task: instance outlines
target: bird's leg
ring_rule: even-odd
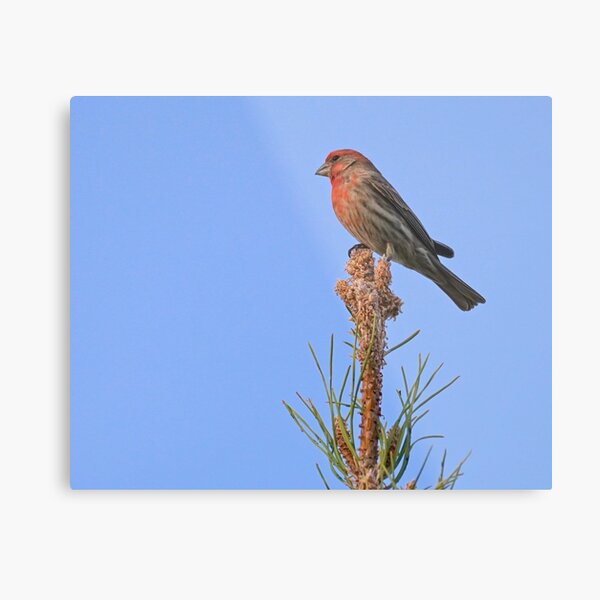
[[[352,253],[356,250],[363,249],[369,249],[367,246],[361,243],[359,243],[355,245],[348,250],[348,257],[351,257]]]
[[[383,259],[389,262],[391,261],[391,258],[394,252],[392,245],[389,242],[386,244],[386,248],[384,253],[382,256]]]

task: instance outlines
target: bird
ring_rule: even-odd
[[[363,246],[382,256],[417,272],[431,280],[464,312],[486,302],[485,298],[457,276],[442,263],[439,257],[454,258],[454,251],[450,246],[432,239],[420,221],[393,186],[389,183],[369,159],[356,150],[342,149],[331,151],[314,175],[329,177],[331,184],[331,196],[333,209],[338,219],[348,232]]]

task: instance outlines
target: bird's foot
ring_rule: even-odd
[[[359,243],[355,245],[348,250],[348,257],[351,257],[352,253],[357,250],[364,249],[369,250],[369,248],[365,245],[361,243]]]

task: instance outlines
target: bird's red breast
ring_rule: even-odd
[[[335,150],[329,153],[324,164],[328,169],[327,173],[331,183],[332,189],[331,196],[333,208],[337,218],[348,231],[361,242],[368,246],[366,242],[371,236],[371,228],[369,224],[372,220],[369,212],[373,209],[366,181],[375,175],[380,175],[370,160],[356,150]],[[379,245],[370,247],[377,249]]]
[[[357,188],[361,178],[361,171],[355,168],[347,169],[348,165],[345,160],[338,160],[332,163],[329,175],[332,188],[332,202],[334,211],[339,220],[345,223],[349,207],[349,204],[353,202],[355,194],[351,192]],[[362,154],[354,150],[346,149],[331,151],[325,161],[330,162],[333,157],[349,157],[361,166],[366,167],[372,166],[369,160]]]
[[[332,193],[331,197],[334,211],[340,221],[344,222],[349,209],[349,205],[352,201],[351,191],[355,189],[358,182],[358,176],[353,173],[346,176],[331,177]]]

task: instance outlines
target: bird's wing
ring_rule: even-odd
[[[442,256],[448,258],[454,258],[454,250],[450,247],[438,241],[433,240],[435,251],[438,256]]]
[[[405,221],[413,232],[426,248],[437,254],[434,242],[428,234],[420,221],[389,182],[382,177],[372,178],[368,179],[367,183],[372,189],[388,206],[392,210],[397,213],[399,217]]]

